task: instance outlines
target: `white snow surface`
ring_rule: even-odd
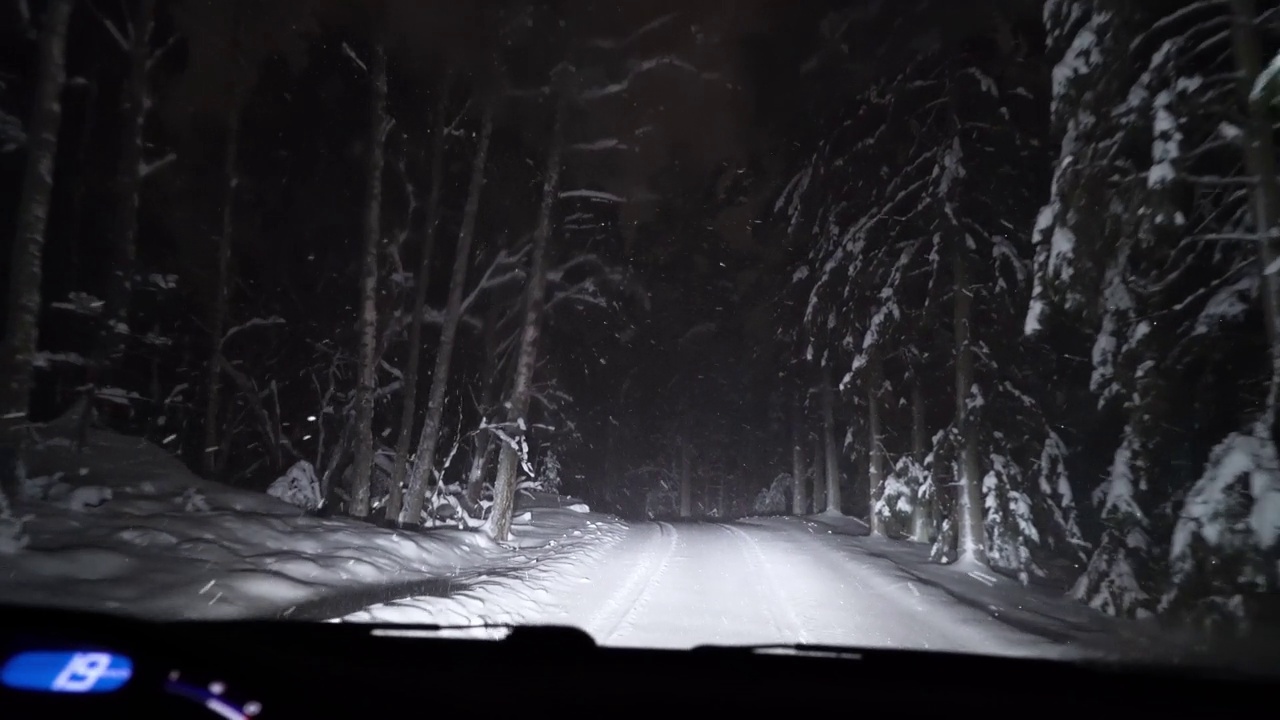
[[[478,533],[455,530],[399,531],[349,519],[316,517],[264,493],[238,489],[194,477],[179,461],[146,440],[94,431],[84,452],[77,455],[65,438],[48,438],[31,460],[33,479],[24,485],[35,495],[16,502],[13,515],[25,518],[26,546],[0,555],[0,602],[109,612],[158,619],[233,619],[289,616],[332,597],[439,578],[463,582],[475,573],[503,570],[555,556],[621,527],[617,522],[579,508],[530,508],[530,524],[517,528],[513,549],[499,546]]]
[[[928,563],[928,546],[865,537],[865,525],[854,518],[820,515],[807,518],[756,518],[733,523],[649,522],[606,527],[598,542],[583,544],[570,553],[523,570],[489,576],[448,597],[424,597],[372,606],[341,619],[348,622],[431,623],[470,625],[486,622],[571,625],[588,631],[599,643],[610,646],[684,649],[705,644],[813,643],[846,646],[946,650],[1015,656],[1078,657],[1114,654],[1121,645],[1132,651],[1141,645],[1131,637],[1117,643],[1125,625],[1054,593],[1024,588],[1015,580],[980,567],[939,566]]]

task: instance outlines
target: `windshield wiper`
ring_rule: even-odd
[[[553,644],[561,648],[575,645],[583,649],[593,649],[597,647],[593,638],[583,630],[570,626],[544,625],[525,625],[505,623],[451,624],[418,624],[412,625],[351,623],[366,629],[373,637],[433,639],[450,638],[498,640],[508,644],[531,645],[542,645]]]
[[[830,645],[799,643],[790,644],[782,643],[738,645],[700,645],[693,648],[693,652],[742,652],[756,654],[770,654],[793,655],[859,660],[864,657],[865,651],[861,649]]]

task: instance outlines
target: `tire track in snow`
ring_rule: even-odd
[[[656,524],[658,532],[653,541],[644,553],[642,561],[628,578],[626,583],[593,615],[587,626],[589,634],[596,638],[598,644],[604,645],[623,629],[634,616],[646,603],[658,581],[669,565],[678,543],[678,533],[672,524],[658,520]]]
[[[757,542],[750,534],[739,528],[730,524],[718,525],[731,534],[745,555],[747,564],[757,586],[761,588],[760,595],[771,624],[781,643],[807,643],[804,628],[778,589],[776,581],[769,570],[767,561]]]

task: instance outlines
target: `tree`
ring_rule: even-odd
[[[834,411],[834,394],[829,367],[824,365],[818,390],[821,410],[822,425],[824,476],[826,482],[825,501],[825,513],[830,514],[841,514],[841,475],[839,465],[839,451],[836,439]]]
[[[204,325],[208,330],[208,356],[204,365],[204,423],[199,465],[207,478],[219,474],[227,458],[221,450],[226,439],[219,431],[220,417],[224,414],[222,381],[223,345],[229,333],[235,235],[239,209],[237,203],[241,175],[240,140],[242,120],[253,89],[260,79],[260,65],[269,57],[297,58],[305,53],[304,39],[312,30],[311,4],[288,1],[232,0],[215,3],[194,0],[167,5],[178,33],[185,39],[189,57],[184,76],[172,102],[184,106],[184,111],[215,116],[224,128],[223,196],[219,215],[217,241],[211,260],[213,266],[211,296]]]
[[[20,453],[24,444],[22,434],[28,416],[29,398],[33,380],[33,363],[38,341],[38,322],[41,305],[42,255],[54,182],[54,169],[62,114],[60,97],[65,81],[65,53],[68,28],[74,0],[50,0],[40,31],[34,100],[27,128],[27,155],[18,204],[15,234],[10,260],[10,277],[4,340],[0,350],[0,462],[0,478],[6,484],[19,473]]]
[[[144,127],[151,104],[150,73],[155,64],[177,39],[176,35],[165,46],[153,51],[152,44],[156,18],[156,0],[144,0],[131,9],[125,8],[120,26],[101,13],[99,19],[127,60],[127,71],[122,86],[119,110],[120,124],[120,152],[116,172],[113,255],[98,335],[89,369],[88,396],[93,399],[99,385],[108,380],[113,365],[118,363],[123,344],[130,333],[129,318],[137,256],[138,218],[143,181],[150,174],[173,160],[173,154],[149,164],[144,152]],[[85,406],[80,432],[83,443],[92,407],[92,399]]]
[[[882,536],[886,534],[886,517],[878,510],[885,493],[885,440],[882,428],[881,411],[881,398],[884,388],[882,361],[876,352],[872,351],[868,363],[868,379],[865,384],[867,396],[867,441],[869,450],[868,485],[869,528],[872,535]]]
[[[890,479],[869,486],[872,511],[897,526],[914,519],[914,537],[936,537],[935,557],[983,562],[1026,579],[1039,569],[1033,556],[1038,548],[1051,549],[1074,532],[1074,508],[1069,497],[1050,484],[1036,462],[1046,448],[1061,449],[1039,400],[1034,370],[1052,365],[1043,347],[1018,343],[1022,328],[1009,322],[1027,289],[1029,247],[1012,234],[1018,218],[1031,218],[1035,208],[1026,172],[1035,170],[1035,96],[1024,83],[1033,75],[995,49],[978,46],[949,55],[940,50],[907,63],[903,71],[862,94],[842,121],[788,185],[775,207],[787,216],[793,236],[813,231],[807,261],[797,269],[793,284],[804,293],[805,356],[825,368],[848,368],[838,386],[843,392],[860,382],[858,398],[868,410],[868,475],[885,479],[881,432],[884,388],[950,375],[954,403],[949,424],[935,438],[932,451],[925,454],[923,396],[915,416],[911,454],[922,458],[897,462]],[[927,531],[923,525],[937,506],[939,487],[954,484],[958,493],[942,526]],[[938,316],[950,316],[948,338],[938,332]],[[938,470],[947,466],[954,483],[938,483]],[[950,352],[939,350],[944,337]]]
[[[807,485],[808,481],[804,446],[807,440],[807,433],[805,426],[801,400],[794,392],[789,399],[792,466],[792,514],[799,516],[807,514],[808,510]]]
[[[420,363],[423,318],[430,276],[430,266],[439,223],[440,205],[443,184],[445,119],[451,75],[446,72],[438,89],[432,127],[430,186],[426,210],[426,217],[418,267],[415,280],[408,337],[409,352],[404,371],[404,395],[393,468],[390,483],[390,495],[386,508],[386,519],[398,522],[403,502],[403,490],[418,394],[418,370]]]
[[[1249,555],[1269,552],[1267,535],[1248,541],[1228,530],[1251,509],[1238,490],[1246,481],[1256,502],[1265,504],[1275,485],[1273,469],[1274,306],[1267,268],[1275,256],[1268,228],[1274,224],[1274,151],[1265,104],[1254,102],[1253,86],[1262,64],[1257,15],[1250,3],[1131,4],[1081,1],[1055,3],[1044,13],[1050,51],[1057,58],[1052,109],[1058,150],[1050,200],[1035,222],[1035,290],[1027,319],[1027,332],[1041,332],[1052,312],[1085,322],[1094,332],[1091,385],[1102,409],[1118,409],[1125,419],[1110,471],[1093,496],[1103,519],[1102,536],[1073,592],[1082,601],[1116,615],[1140,615],[1159,610],[1218,617],[1247,615],[1245,598],[1275,585],[1274,574],[1260,573]],[[1187,467],[1204,462],[1203,473],[1191,474],[1173,464],[1174,450],[1190,455]],[[1253,341],[1256,304],[1262,304],[1264,347]]]
[[[475,227],[482,192],[496,100],[491,98],[485,101],[478,145],[473,160],[467,199],[462,224],[457,241],[449,294],[428,398],[427,413],[418,441],[415,457],[409,476],[409,483],[404,510],[399,517],[402,523],[419,522],[429,483],[441,430],[445,397],[456,335],[463,308],[463,298]]]
[[[219,469],[220,455],[218,451],[218,418],[221,407],[221,384],[223,348],[226,338],[225,330],[228,323],[232,245],[236,192],[239,181],[238,159],[242,101],[238,95],[227,112],[224,157],[225,192],[216,257],[215,296],[210,315],[210,339],[212,347],[206,370],[206,395],[204,425],[204,441],[202,445],[202,467],[206,477],[214,476]]]
[[[381,214],[386,141],[392,122],[386,108],[388,87],[386,50],[380,40],[375,40],[368,69],[371,89],[369,111],[369,156],[367,160],[362,262],[360,278],[360,302],[357,321],[359,339],[358,372],[355,401],[356,417],[355,439],[356,447],[350,510],[357,517],[367,516],[370,511],[371,475],[374,461],[373,416],[377,377],[377,294],[379,274],[379,253],[382,229]]]
[[[553,101],[555,106],[544,174],[538,218],[532,240],[521,330],[512,386],[506,402],[508,438],[504,436],[495,478],[494,503],[485,530],[493,538],[505,541],[509,534],[519,462],[528,465],[526,434],[529,428],[527,420],[537,355],[537,343],[541,332],[542,316],[546,300],[547,266],[546,260],[548,243],[551,234],[553,205],[560,192],[561,157],[564,146],[564,119],[567,101],[563,90],[557,89]]]

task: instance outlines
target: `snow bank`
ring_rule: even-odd
[[[0,557],[0,602],[79,608],[163,619],[217,619],[288,616],[297,608],[338,593],[436,577],[458,577],[482,568],[511,565],[514,551],[497,545],[480,534],[455,530],[399,531],[349,519],[311,517],[293,505],[261,493],[240,490],[195,477],[179,461],[145,440],[95,431],[85,452],[77,455],[62,438],[50,440],[32,457],[32,474],[61,480],[28,482],[32,494],[15,505],[16,516],[30,516],[24,527],[26,548]],[[609,525],[604,517],[570,511],[533,509],[530,524],[517,529],[517,543],[523,556],[541,556],[562,549],[551,537]],[[545,514],[553,515],[550,531],[541,525]]]
[[[1036,636],[1081,656],[1145,659],[1167,656],[1176,649],[1183,652],[1190,643],[1188,639],[1148,621],[1133,621],[1111,617],[1070,599],[1063,588],[1049,579],[1032,577],[1029,587],[1010,577],[994,572],[977,562],[961,562],[945,565],[930,561],[928,545],[865,536],[865,525],[851,518],[839,519],[813,516],[805,520],[817,532],[826,531],[830,542],[857,562],[874,565],[878,573],[897,578],[900,584],[910,587],[912,593],[932,593],[959,603],[1016,631]]]
[[[614,518],[589,514],[568,507],[561,509],[543,509],[529,511],[540,514],[535,524],[512,526],[512,540],[519,547],[539,546],[548,550],[542,554],[517,553],[503,566],[462,578],[447,596],[422,596],[373,605],[341,618],[342,622],[360,622],[455,625],[562,623],[572,619],[554,616],[554,610],[563,599],[581,594],[590,571],[626,535],[626,526]],[[501,631],[479,630],[467,632],[477,636],[501,636]]]

